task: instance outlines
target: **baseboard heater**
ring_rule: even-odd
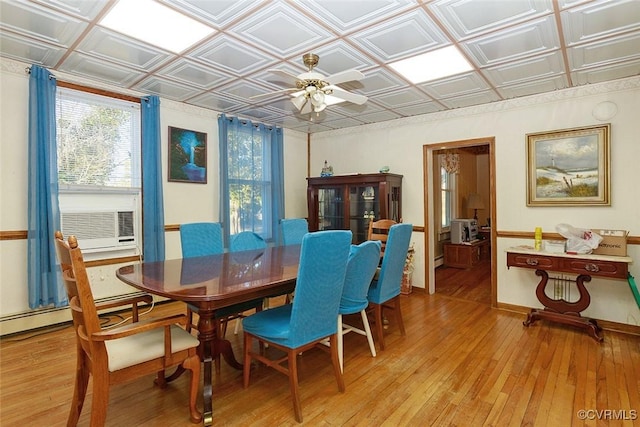
[[[71,322],[71,315],[69,307],[56,307],[46,308],[0,317],[0,336],[3,336],[27,331]],[[96,299],[96,303],[106,302],[125,297],[141,294],[141,292],[130,293]],[[127,307],[116,307],[112,309],[102,311],[99,313],[105,313],[119,311]]]

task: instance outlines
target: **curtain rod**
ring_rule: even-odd
[[[149,98],[147,96],[139,97],[123,94],[104,89],[100,89],[88,86],[58,80],[57,79],[54,74],[48,70],[50,74],[49,78],[57,80],[57,86],[74,90],[91,93],[112,98],[120,99],[134,103],[140,103],[143,101],[147,102]],[[26,67],[24,71],[28,74],[32,73],[31,72],[31,67]]]
[[[275,126],[269,125],[262,123],[252,123],[253,127],[257,127],[261,124],[265,126],[268,130],[272,130],[278,126]],[[242,124],[246,125],[250,120],[245,119],[241,119],[237,117],[236,117]],[[234,117],[232,116],[224,116],[230,121],[232,121]],[[218,118],[219,118],[224,114],[218,114]]]

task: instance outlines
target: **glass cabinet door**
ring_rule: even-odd
[[[375,186],[364,185],[349,186],[349,220],[350,222],[349,227],[353,234],[353,242],[361,242],[367,240],[369,222],[373,220],[379,219],[380,214],[379,197],[379,188],[376,184]]]
[[[343,187],[322,188],[318,188],[318,230],[334,230],[345,229],[344,216]]]

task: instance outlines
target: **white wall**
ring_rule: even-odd
[[[423,146],[452,141],[490,137],[495,137],[497,221],[497,232],[533,231],[538,225],[548,232],[555,232],[555,225],[564,222],[580,227],[626,229],[636,236],[640,234],[640,190],[638,172],[640,121],[640,76],[627,79],[490,104],[358,127],[314,134],[311,139],[311,174],[318,174],[325,159],[333,166],[335,174],[376,172],[382,165],[389,165],[391,172],[403,174],[403,221],[424,226]],[[617,115],[605,122],[611,122],[611,207],[526,207],[526,134],[530,133],[602,124],[591,115],[595,107],[603,101],[613,101],[618,107]],[[640,325],[640,313],[626,281],[594,279],[587,286],[594,298],[585,315],[601,319],[636,325]],[[535,296],[536,277],[531,270],[507,269],[505,251],[508,247],[529,242],[499,237],[495,249],[497,256],[498,302],[529,307],[541,307]],[[630,245],[628,252],[636,261],[629,268],[635,277],[640,277],[640,246]],[[425,259],[414,271],[414,286],[425,286]],[[422,234],[414,233],[418,258],[424,257],[424,242]]]
[[[161,98],[162,157],[165,225],[199,221],[219,221],[218,139],[217,112],[167,100]],[[28,74],[24,71],[28,64],[0,59],[0,231],[19,231],[27,229],[27,184]],[[207,184],[176,183],[167,181],[168,126],[195,130],[207,133],[207,163],[209,168]],[[27,290],[27,240],[0,240],[0,320],[15,317],[29,312]],[[285,217],[306,217],[306,181],[307,135],[299,132],[284,130],[285,180]],[[89,268],[95,299],[132,292],[132,288],[119,281],[115,276],[115,271],[120,265]],[[166,258],[180,258],[179,232],[166,232]],[[82,80],[56,72],[57,79],[137,96],[145,94],[124,92],[119,88]],[[24,316],[17,321],[27,324],[30,320]],[[63,320],[71,319],[65,311]]]

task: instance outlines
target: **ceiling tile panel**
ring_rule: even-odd
[[[564,73],[564,61],[561,52],[558,51],[515,62],[511,62],[483,70],[483,72],[494,86],[502,86],[520,83],[525,81],[544,78]]]
[[[229,111],[234,108],[245,106],[247,105],[237,100],[221,94],[215,93],[205,92],[190,99],[188,103],[198,106],[211,109],[216,111],[223,112]]]
[[[428,8],[439,17],[448,30],[458,38],[462,40],[519,23],[548,14],[553,13],[553,8],[550,0],[534,0],[516,1],[494,0],[441,0],[428,4]]]
[[[237,19],[251,9],[255,9],[258,2],[254,0],[160,0],[161,2],[173,7],[184,10],[187,14],[199,19],[218,29]]]
[[[640,0],[624,0],[622,1],[600,1],[581,6],[567,11],[563,11],[561,15],[564,32],[565,40],[569,46],[595,40],[604,37],[631,31],[636,31],[640,29]]]
[[[449,108],[459,108],[489,103],[494,102],[500,100],[500,98],[495,92],[491,91],[484,91],[486,92],[475,93],[467,95],[451,98],[441,100],[441,102]]]
[[[351,32],[366,25],[369,26],[378,21],[387,17],[389,13],[398,13],[417,6],[417,2],[408,0],[395,1],[391,0],[347,1],[325,0],[302,0],[300,6],[313,12],[320,21],[325,23],[340,32]]]
[[[125,66],[136,68],[143,70],[149,70],[175,56],[162,50],[121,35],[121,34],[104,29],[100,27],[96,27],[84,38],[77,48],[77,51],[90,55],[99,57],[108,61],[113,61]]]
[[[561,48],[554,20],[549,16],[487,36],[474,39],[462,44],[463,48],[473,57],[478,66],[485,67],[508,61],[516,61],[528,56],[538,55]]]
[[[573,71],[589,67],[609,65],[616,62],[625,62],[640,58],[640,30],[638,32],[628,35],[607,39],[605,41],[577,46],[567,50],[571,70]]]
[[[63,15],[52,10],[44,8],[34,4],[28,4],[12,1],[4,0],[0,2],[0,30],[5,31],[11,31],[46,42],[67,47],[71,45],[75,40],[87,27],[87,23],[75,18]]]
[[[229,75],[206,66],[181,58],[162,69],[158,70],[157,75],[171,79],[180,81],[184,83],[193,85],[206,90],[219,85],[226,83],[233,78]]]
[[[256,68],[263,67],[273,63],[273,59],[268,57],[263,53],[247,47],[243,45],[239,42],[223,35],[219,35],[214,37],[212,41],[195,50],[190,56],[204,63],[225,71],[232,73],[236,76],[242,75],[250,72]]]
[[[582,70],[571,73],[571,79],[575,85],[580,85],[597,83],[624,78],[633,75],[640,75],[640,60],[625,62],[614,65]]]
[[[3,56],[16,60],[40,65],[48,67],[52,67],[56,65],[61,58],[65,55],[66,49],[41,42],[10,34],[11,33],[0,32],[0,44]]]
[[[443,79],[418,85],[424,91],[434,98],[446,98],[463,95],[475,92],[479,92],[486,91],[489,87],[484,79],[479,74],[472,72]]]
[[[135,85],[134,89],[135,89],[147,94],[152,94],[178,101],[183,101],[194,96],[199,92],[196,88],[181,84],[157,77],[150,77]]]
[[[355,83],[349,83],[341,84],[340,86],[350,90],[357,90],[361,93],[367,96],[372,96],[378,93],[387,91],[393,89],[406,88],[407,84],[394,74],[384,69],[377,69],[366,72],[365,78]]]
[[[89,1],[85,0],[33,0],[36,2],[53,9],[91,22],[98,14],[107,5],[109,0],[93,0]]]
[[[371,60],[362,54],[352,46],[340,40],[316,49],[312,52],[320,56],[320,60],[315,70],[328,76],[349,69],[357,69],[362,71],[364,68],[368,68],[371,64]],[[302,59],[300,58],[299,62],[302,66]],[[307,70],[301,68],[300,72]]]
[[[390,62],[401,59],[449,44],[443,34],[422,9],[419,9],[399,16],[352,35],[350,39],[358,43],[362,50],[376,56],[379,60]]]
[[[228,29],[229,33],[254,45],[258,45],[277,56],[284,57],[306,51],[309,47],[325,43],[335,36],[325,29],[286,3],[277,2],[267,7],[262,9],[247,19]]]
[[[414,88],[408,88],[404,89],[394,90],[385,94],[379,94],[376,98],[376,102],[387,108],[394,109],[397,107],[401,107],[417,103],[422,101],[426,98],[429,98],[424,93]]]
[[[563,75],[560,75],[540,80],[528,82],[510,86],[498,88],[497,91],[506,99],[526,96],[542,92],[550,92],[568,87],[567,78]]]
[[[394,109],[394,111],[403,116],[406,117],[437,112],[443,110],[444,108],[442,105],[435,102],[429,103],[422,103],[410,106],[399,108]]]
[[[58,69],[74,75],[78,75],[88,79],[96,80],[113,84],[122,87],[128,87],[141,77],[139,71],[112,63],[80,53],[74,53],[67,57]]]
[[[366,114],[358,115],[357,119],[365,123],[373,123],[382,122],[395,119],[402,117],[396,113],[392,111],[380,111]]]

